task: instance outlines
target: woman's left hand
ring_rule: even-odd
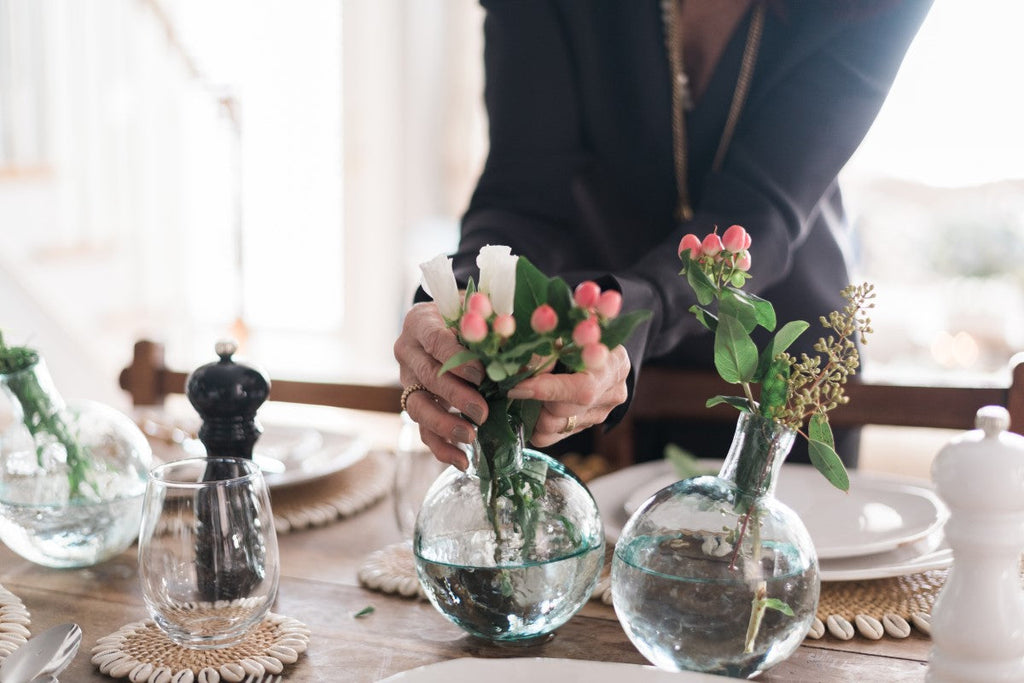
[[[549,446],[575,433],[605,421],[612,410],[626,400],[628,396],[626,381],[630,368],[629,358],[624,347],[618,346],[609,353],[607,361],[602,368],[572,373],[542,373],[521,382],[508,393],[509,398],[520,399],[535,399],[544,402],[530,443],[539,448]]]

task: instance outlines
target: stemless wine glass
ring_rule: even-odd
[[[275,599],[279,580],[279,554],[267,486],[258,465],[241,458],[199,458],[180,459],[154,468],[148,476],[139,543],[139,567],[143,596],[152,619],[175,643],[195,649],[210,649],[230,646],[242,640],[265,617]]]
[[[402,425],[399,433],[393,489],[394,512],[397,526],[404,540],[411,541],[417,515],[424,499],[427,491],[446,466],[435,458],[433,454],[420,438],[418,425],[404,411],[401,415]]]

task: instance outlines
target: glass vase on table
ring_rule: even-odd
[[[0,435],[0,540],[21,556],[40,565],[58,568],[87,567],[104,561],[127,549],[137,539],[147,472],[152,460],[151,447],[139,428],[125,415],[105,404],[83,400],[66,403],[55,386],[44,359],[27,347],[7,347],[0,336],[0,386],[11,407],[11,420]]]
[[[798,515],[773,495],[780,469],[793,443],[796,431],[754,413],[741,413],[731,446],[718,476],[701,476],[677,482],[654,494],[630,517],[617,543],[612,564],[613,605],[630,639],[651,663],[669,670],[696,670],[740,677],[752,676],[787,658],[801,643],[815,615],[820,588],[818,561],[809,533]]]
[[[470,466],[465,473],[451,466],[441,475],[429,489],[417,518],[413,543],[417,572],[428,598],[443,615],[472,635],[498,644],[529,645],[543,641],[586,603],[596,585],[604,557],[604,533],[595,501],[580,480],[559,462],[535,450],[524,448],[522,426],[517,419],[491,404],[491,417],[482,425],[470,452]]]

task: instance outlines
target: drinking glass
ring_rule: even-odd
[[[393,490],[394,513],[397,526],[404,540],[411,540],[417,515],[428,490],[447,465],[437,460],[420,438],[418,425],[403,411],[396,453],[396,463]]]
[[[264,619],[276,597],[279,579],[279,552],[267,485],[258,466],[246,459],[198,457],[169,462],[153,469],[148,476],[139,543],[139,570],[143,594],[149,613],[157,625],[176,643],[193,649],[213,649],[236,644]]]

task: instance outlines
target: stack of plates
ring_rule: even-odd
[[[806,525],[818,552],[822,581],[845,581],[883,578],[947,567],[952,563],[952,552],[945,542],[942,529],[948,515],[947,509],[925,481],[850,471],[850,492],[836,490],[811,465],[783,464],[776,493],[779,499],[798,513]],[[607,537],[614,542],[628,518],[652,494],[675,481],[670,464],[664,460],[630,467],[594,480],[589,486],[601,512]],[[717,464],[708,462],[711,474],[715,472]]]
[[[260,467],[268,485],[272,490],[311,482],[337,473],[361,461],[369,452],[369,441],[356,435],[284,424],[268,424],[253,448],[253,459]],[[188,425],[177,428],[181,435],[173,444],[154,442],[154,455],[164,461],[190,456],[206,456],[205,446],[194,435],[199,425]]]

